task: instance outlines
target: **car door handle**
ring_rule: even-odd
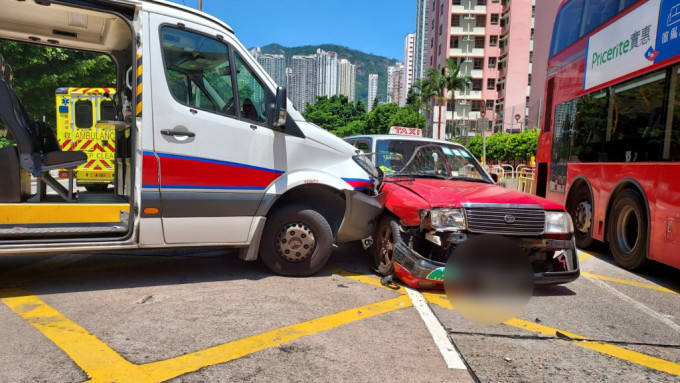
[[[188,131],[172,130],[168,129],[164,129],[160,131],[162,135],[173,136],[180,136],[195,137],[195,133]]]

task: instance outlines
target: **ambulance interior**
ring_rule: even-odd
[[[0,79],[0,243],[72,240],[80,237],[85,241],[118,240],[129,235],[134,194],[134,151],[137,134],[135,121],[136,89],[135,57],[131,27],[136,10],[132,7],[84,1],[77,7],[40,0],[30,1],[0,0]],[[108,79],[115,79],[115,91],[97,95],[99,102],[88,126],[75,126],[73,121],[65,121],[72,133],[57,135],[55,117],[45,119],[36,113],[37,99],[48,100],[56,118],[76,110],[75,98],[55,100],[56,88],[45,89],[29,85],[39,83],[38,76],[50,76],[50,73],[36,73],[25,66],[26,59],[18,57],[16,44],[32,44],[39,47],[62,48],[68,52],[92,52],[108,56],[112,63]],[[110,185],[83,185],[87,163],[98,163],[100,169],[110,170]],[[97,161],[93,152],[83,149],[87,139],[97,138],[97,131],[108,132],[107,140],[97,140],[97,146],[105,145],[114,153],[108,154],[110,162]],[[102,88],[98,83],[77,83],[82,80],[72,75],[73,83],[58,85],[60,87]],[[31,96],[40,91],[40,97]]]

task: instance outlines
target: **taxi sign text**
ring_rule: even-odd
[[[418,136],[422,137],[422,130],[418,128],[415,128],[401,127],[394,126],[390,128],[389,134],[396,134],[403,135]]]

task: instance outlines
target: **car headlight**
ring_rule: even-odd
[[[565,212],[557,212],[545,211],[545,225],[544,232],[551,234],[570,234],[574,232],[572,220],[570,216]]]
[[[462,209],[442,208],[438,208],[434,209],[421,209],[419,212],[421,220],[421,227],[430,229],[441,230],[464,230],[466,227],[465,215]]]
[[[355,162],[374,179],[376,179],[380,176],[376,167],[366,154],[359,154],[352,157]]]

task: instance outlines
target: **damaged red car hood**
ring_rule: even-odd
[[[478,203],[539,205],[546,210],[565,210],[562,206],[552,201],[535,196],[505,188],[498,185],[460,180],[418,179],[412,180],[394,180],[392,185],[407,189],[416,194],[433,207],[459,207],[468,203],[473,204]]]

